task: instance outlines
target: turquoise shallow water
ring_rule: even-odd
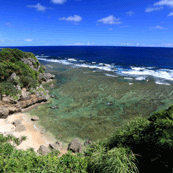
[[[36,115],[40,117],[39,124],[43,126],[48,131],[49,131],[55,135],[56,139],[60,140],[66,143],[70,142],[72,138],[77,137],[84,142],[87,138],[93,141],[107,137],[109,137],[113,134],[117,127],[121,126],[122,122],[138,116],[146,117],[150,116],[154,112],[166,108],[173,103],[173,85],[158,85],[151,79],[148,81],[139,81],[132,79],[124,79],[124,77],[109,77],[104,75],[105,71],[97,70],[94,73],[92,69],[84,68],[75,68],[55,63],[48,63],[45,65],[50,65],[54,68],[47,67],[46,71],[56,75],[54,82],[54,88],[50,88],[50,84],[45,84],[45,88],[49,90],[51,94],[55,95],[55,98],[50,98],[50,103],[35,108],[28,112],[32,115]],[[54,106],[58,106],[58,109],[51,109],[50,106]],[[112,106],[107,104],[112,101]],[[131,86],[130,83],[134,83]]]

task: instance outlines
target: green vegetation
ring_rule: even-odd
[[[0,52],[0,93],[8,95],[14,96],[17,94],[17,90],[16,89],[13,85],[17,85],[18,84],[22,87],[24,87],[28,89],[32,87],[33,88],[37,87],[38,85],[41,81],[39,81],[38,76],[40,72],[44,72],[44,67],[41,66],[41,67],[38,72],[30,68],[31,67],[20,60],[23,58],[30,58],[34,59],[34,67],[37,68],[40,64],[38,60],[36,58],[33,53],[27,52],[23,52],[17,49],[3,48]],[[13,81],[8,78],[15,72],[17,76]]]
[[[59,152],[54,150],[46,155],[41,155],[37,156],[33,149],[31,148],[26,151],[21,150],[17,150],[10,144],[6,141],[13,140],[17,145],[27,138],[23,137],[19,141],[19,139],[9,135],[5,138],[1,133],[0,138],[0,172],[15,172],[13,173],[22,172],[44,172],[72,173],[70,172],[83,173],[91,172],[96,173],[123,173],[150,172],[162,170],[166,172],[172,172],[173,166],[172,167],[173,157],[172,159],[173,151],[173,105],[168,108],[168,109],[157,112],[148,118],[140,118],[142,117],[135,118],[125,123],[122,127],[118,128],[111,138],[98,141],[87,147],[84,152],[73,156],[70,151],[59,158],[58,157]]]

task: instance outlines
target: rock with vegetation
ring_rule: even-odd
[[[0,52],[0,118],[6,118],[9,114],[20,111],[24,108],[28,107],[36,103],[39,103],[43,101],[46,102],[49,98],[49,92],[44,89],[41,84],[46,81],[55,77],[55,76],[48,73],[44,73],[45,67],[41,65],[33,53],[27,52],[23,52],[17,49],[3,48]]]
[[[74,138],[70,144],[69,143],[68,150],[70,150],[76,153],[77,152],[82,152],[82,144],[79,140],[78,138]]]
[[[46,155],[50,152],[52,151],[47,147],[43,145],[42,144],[38,150],[38,152],[42,155]]]

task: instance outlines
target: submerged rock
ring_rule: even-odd
[[[50,106],[51,109],[59,109],[59,106],[55,106],[57,105],[53,106]]]
[[[39,121],[39,117],[38,116],[34,116],[30,119],[33,121]]]

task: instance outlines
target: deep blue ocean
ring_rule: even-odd
[[[125,78],[133,77],[137,80],[146,80],[149,78],[154,78],[156,83],[157,84],[170,85],[173,80],[173,48],[139,47],[125,47],[103,46],[34,46],[32,47],[9,47],[12,48],[17,48],[21,50],[34,53],[38,60],[57,63],[71,66],[76,67],[90,68],[94,70],[96,69],[100,69],[105,71],[105,75],[114,77],[121,76],[125,76]],[[112,72],[110,74],[106,72]]]

